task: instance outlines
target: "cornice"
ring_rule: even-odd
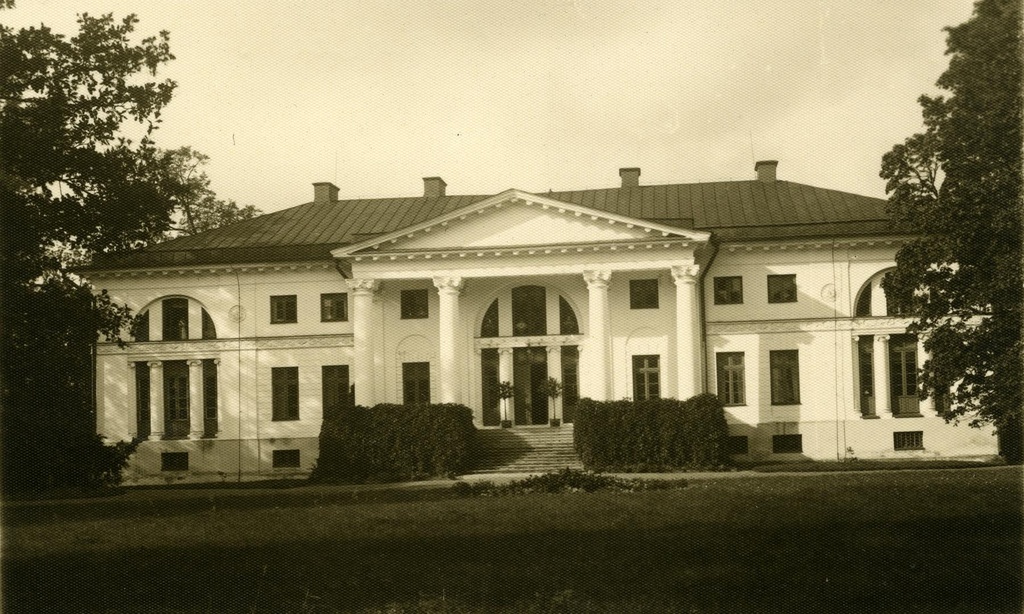
[[[238,351],[280,349],[327,348],[348,347],[353,346],[353,338],[351,334],[339,335],[315,335],[288,337],[252,337],[209,340],[176,341],[166,342],[132,342],[125,348],[121,348],[115,343],[102,343],[97,345],[97,354],[102,355],[126,354],[131,357],[138,357],[139,361],[146,357],[159,357],[163,359],[180,355],[194,355]]]
[[[501,258],[594,253],[605,252],[631,252],[640,253],[665,249],[699,247],[704,245],[688,239],[676,237],[668,237],[660,239],[653,239],[592,243],[571,243],[535,246],[492,246],[454,249],[406,250],[398,249],[357,254],[344,257],[356,262],[363,262],[421,260],[453,260],[496,257]]]
[[[894,236],[892,237],[839,237],[832,239],[802,239],[743,242],[745,241],[722,241],[719,245],[719,250],[729,253],[778,252],[788,251],[795,252],[801,252],[822,249],[828,249],[834,246],[852,249],[858,249],[880,247],[899,247],[911,240],[911,236]]]
[[[238,273],[255,274],[262,274],[289,271],[336,270],[335,261],[320,261],[322,262],[271,263],[240,265],[222,265],[190,266],[167,268],[116,269],[88,271],[83,274],[88,278],[93,279],[128,278],[176,278],[194,276],[212,276]]]
[[[892,334],[902,334],[913,320],[909,318],[897,318],[886,317],[880,318],[803,319],[797,320],[747,321],[722,322],[707,322],[706,331],[708,335],[789,333],[794,332],[827,332],[838,331],[847,332],[852,335],[863,334],[867,335],[887,333]]]

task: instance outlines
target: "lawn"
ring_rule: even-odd
[[[1021,612],[1022,486],[1020,467],[993,468],[735,477],[691,481],[686,489],[629,493],[610,492],[458,498],[446,484],[416,489],[351,489],[321,485],[284,489],[140,489],[105,498],[7,503],[3,512],[3,612],[209,613],[366,612]]]

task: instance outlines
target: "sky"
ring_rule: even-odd
[[[493,194],[509,188],[538,192],[619,186],[618,168],[641,167],[640,185],[753,179],[755,160],[777,159],[779,179],[884,198],[884,182],[878,175],[882,154],[922,128],[918,96],[939,93],[934,83],[948,65],[943,29],[971,18],[971,0],[651,0],[505,0],[339,1],[17,0],[15,9],[0,11],[0,24],[15,28],[42,24],[69,36],[77,32],[76,14],[138,15],[137,39],[167,30],[175,59],[157,74],[179,83],[154,140],[164,149],[187,145],[211,157],[206,170],[218,195],[269,212],[312,201],[314,182],[331,181],[340,187],[340,199],[422,195],[423,177],[441,176],[449,194]]]

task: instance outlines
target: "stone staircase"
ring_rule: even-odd
[[[543,473],[567,468],[582,469],[582,465],[574,449],[572,424],[557,427],[543,426],[516,427],[509,429],[482,428],[475,433],[473,474],[504,473]]]

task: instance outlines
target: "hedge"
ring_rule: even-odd
[[[472,421],[472,411],[466,406],[455,404],[409,405],[379,404],[370,408],[359,406],[335,410],[325,414],[319,440],[320,454],[312,476],[314,480],[352,483],[414,480],[462,473],[468,465],[471,441],[475,428]]]
[[[574,442],[576,450],[586,468],[599,471],[654,471],[676,469],[704,469],[720,467],[728,463],[729,457],[727,452],[728,430],[723,406],[716,395],[702,394],[686,400],[664,399],[641,401],[622,400],[601,402],[586,398],[579,401],[574,426]]]

